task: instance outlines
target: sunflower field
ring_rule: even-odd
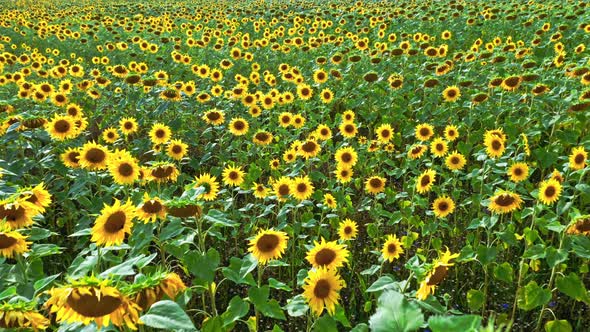
[[[0,0],[0,330],[37,331],[356,331],[482,331],[590,331],[590,184],[588,154],[590,147],[590,49],[590,2],[577,0],[371,1],[315,0],[175,1],[83,0]]]

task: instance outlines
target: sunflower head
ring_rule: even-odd
[[[490,202],[487,208],[492,212],[500,214],[509,213],[518,209],[519,209],[523,202],[518,194],[510,191],[500,190],[494,195],[490,198]]]
[[[308,251],[306,258],[309,263],[314,267],[323,267],[331,269],[336,269],[344,265],[348,260],[348,256],[349,252],[343,245],[339,244],[335,241],[327,242],[322,238],[320,242],[314,241],[315,246],[312,249]]]
[[[387,261],[391,262],[396,259],[400,257],[404,252],[402,244],[399,240],[396,235],[388,235],[384,244],[381,251],[382,253],[382,257]]]
[[[552,204],[558,200],[562,190],[562,187],[560,182],[554,179],[551,179],[544,181],[540,184],[538,200],[545,204],[549,205]]]
[[[350,240],[355,239],[358,233],[358,226],[356,222],[352,220],[347,218],[339,224],[339,226],[338,233],[341,240]]]
[[[29,251],[29,245],[32,243],[27,241],[27,236],[22,235],[18,230],[12,230],[10,226],[4,222],[0,222],[0,256],[6,258],[12,258],[16,255],[19,255]]]
[[[370,193],[372,194],[376,194],[384,191],[387,179],[382,177],[376,176],[372,176],[365,181],[365,190]]]
[[[19,330],[24,329],[28,330],[32,329],[35,331],[48,329],[50,325],[50,321],[35,309],[37,305],[35,302],[28,302],[20,300],[15,301],[5,302],[0,305],[0,328],[7,329],[11,329]]]
[[[568,226],[566,233],[571,234],[579,234],[587,236],[590,235],[590,215],[586,214],[588,215],[585,215],[579,216],[573,219],[572,220]]]
[[[142,310],[147,310],[156,302],[162,300],[165,296],[173,301],[182,292],[186,289],[186,286],[178,274],[173,272],[161,271],[157,271],[147,275],[139,274],[135,277],[134,283],[125,288],[124,292],[134,299],[134,302],[137,303]]]
[[[455,207],[455,203],[454,202],[450,197],[446,196],[442,196],[435,199],[435,200],[432,205],[432,208],[434,212],[435,216],[442,218],[443,218],[450,214],[454,211]]]
[[[416,183],[416,190],[421,194],[423,194],[431,190],[432,187],[436,179],[436,171],[434,170],[429,169],[425,171],[417,178]]]
[[[270,260],[280,258],[284,252],[287,246],[288,238],[287,233],[279,231],[275,231],[270,229],[268,230],[262,230],[250,241],[248,250],[261,264],[265,264]]]
[[[569,157],[569,167],[574,170],[580,170],[585,168],[586,167],[588,155],[584,147],[577,147],[572,150],[572,152]]]
[[[115,199],[115,203],[111,206],[105,205],[101,212],[100,216],[96,219],[95,224],[92,229],[92,234],[91,241],[96,243],[98,245],[103,245],[107,246],[120,245],[124,241],[126,234],[130,234],[133,224],[133,220],[136,216],[136,211],[130,200],[123,204],[119,200]]]
[[[425,123],[416,126],[415,131],[416,138],[421,141],[426,141],[430,139],[434,134],[434,128],[432,125]]]
[[[303,295],[314,314],[319,317],[325,308],[330,315],[334,314],[336,304],[338,304],[339,292],[344,286],[344,282],[338,274],[336,269],[331,269],[323,267],[320,267],[309,271],[303,287],[304,292]]]

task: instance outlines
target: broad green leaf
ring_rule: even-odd
[[[510,263],[506,262],[503,263],[494,267],[493,272],[494,276],[496,279],[504,281],[508,283],[512,283],[513,279],[514,272],[512,267]]]
[[[171,330],[177,330],[181,329],[195,331],[196,329],[192,321],[181,307],[175,302],[168,300],[164,300],[155,303],[152,305],[146,314],[140,317],[140,321],[144,323],[147,326],[160,329]]]
[[[482,317],[477,315],[464,315],[460,316],[434,316],[430,317],[428,321],[429,327],[433,332],[447,332],[452,331],[471,332],[475,332],[479,331],[481,324]]]
[[[539,259],[544,258],[546,254],[545,251],[545,246],[541,244],[537,244],[528,248],[525,252],[523,256],[523,258],[528,259]]]
[[[234,296],[230,301],[226,311],[221,316],[223,320],[223,326],[227,326],[248,314],[250,308],[250,304],[242,299],[238,296]]]
[[[491,247],[481,246],[477,248],[477,255],[478,259],[481,263],[485,265],[494,261],[495,257],[497,256],[498,250],[496,247]]]
[[[378,299],[378,306],[375,314],[370,317],[369,324],[371,331],[378,332],[384,332],[395,331],[404,332],[415,331],[420,328],[424,321],[424,316],[417,304],[409,302],[405,299],[403,295],[395,291],[389,290],[385,290]]]
[[[54,275],[43,278],[36,281],[35,281],[34,285],[35,295],[36,295],[40,292],[41,292],[56,279],[62,274],[60,274],[59,273]]]
[[[551,297],[551,291],[543,288],[538,285],[535,281],[530,281],[527,285],[519,290],[517,295],[518,297],[517,304],[519,308],[528,311],[546,304],[550,301]]]
[[[290,292],[292,290],[288,285],[273,278],[269,278],[268,283],[269,281],[269,285],[271,288],[278,289]]]
[[[230,266],[222,268],[222,272],[225,277],[230,280],[237,284],[242,284],[255,285],[256,283],[252,275],[248,273],[243,277],[241,277],[240,270],[241,270],[241,266],[243,262],[242,260],[236,257],[230,257]]]
[[[264,315],[268,317],[284,320],[286,319],[283,310],[275,299],[268,301],[270,290],[268,286],[256,287],[254,286],[249,289],[248,294],[250,300],[259,311]]]
[[[548,247],[546,250],[546,260],[550,268],[551,267],[552,268],[561,263],[567,260],[568,254],[567,250],[561,249],[556,249],[553,247]]]
[[[393,284],[394,280],[389,276],[386,275],[381,277],[374,282],[366,291],[367,292],[377,292],[382,290],[391,288]]]
[[[228,329],[224,328],[224,322],[221,316],[216,316],[208,319],[204,322],[201,328],[201,332],[215,332],[228,331]]]
[[[357,325],[349,332],[369,332],[369,327],[368,325],[364,323],[361,323]]]
[[[565,294],[577,300],[578,301],[582,301],[590,305],[590,296],[584,285],[582,281],[577,274],[572,272],[568,276],[562,277],[558,277],[556,280],[556,285],[559,290]]]
[[[304,298],[301,294],[299,294],[291,299],[287,300],[287,304],[284,308],[288,311],[289,316],[293,317],[297,317],[305,315],[309,308]]]
[[[251,254],[248,254],[242,261],[242,263],[240,269],[240,278],[243,279],[245,278],[247,274],[254,270],[257,267],[258,263],[257,259]]]
[[[467,295],[467,299],[469,308],[473,311],[477,311],[478,310],[483,306],[485,299],[484,293],[482,291],[474,289],[472,289],[468,291]]]
[[[571,332],[573,331],[572,327],[568,321],[566,320],[556,320],[552,321],[548,321],[545,325],[545,331],[548,332]]]
[[[590,240],[588,237],[581,235],[577,235],[579,236],[573,236],[572,239],[572,248],[575,254],[583,258],[590,259]]]
[[[331,316],[328,315],[324,315],[321,317],[315,322],[313,331],[316,332],[338,332],[337,323]]]
[[[196,251],[191,251],[185,255],[184,259],[187,267],[190,272],[197,278],[205,281],[209,283],[213,281],[215,277],[215,272],[220,262],[220,258],[219,254],[216,249],[210,248],[206,253],[202,254]]]

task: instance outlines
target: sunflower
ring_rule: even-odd
[[[164,204],[160,198],[156,197],[152,198],[146,193],[144,193],[143,200],[141,204],[136,208],[136,214],[137,218],[145,223],[154,222],[158,219],[165,220],[166,216],[166,208]]]
[[[30,250],[28,246],[31,242],[26,241],[28,237],[21,234],[16,230],[11,230],[11,226],[4,222],[0,222],[0,257],[7,258],[12,258],[16,255],[20,255],[29,251]]]
[[[224,112],[216,109],[213,109],[208,111],[204,114],[202,118],[209,124],[212,124],[217,126],[223,124],[225,120]]]
[[[256,198],[260,198],[263,199],[267,197],[269,193],[269,189],[262,184],[257,183],[253,183],[251,190],[253,190],[254,195]]]
[[[291,189],[292,181],[293,180],[288,177],[283,176],[273,183],[273,190],[275,195],[279,201],[285,201],[290,194],[291,194]]]
[[[372,176],[365,181],[365,190],[370,193],[372,194],[376,194],[384,191],[387,179],[377,176]]]
[[[415,131],[415,135],[418,140],[422,141],[426,141],[430,139],[434,134],[434,128],[432,125],[424,123],[425,124],[420,124],[416,126]]]
[[[307,199],[313,194],[314,187],[311,181],[308,176],[300,176],[291,180],[291,185],[290,191],[293,196],[300,201]]]
[[[431,169],[427,169],[429,170],[424,171],[418,178],[416,182],[416,189],[418,193],[423,194],[431,190],[432,186],[436,179],[436,171]]]
[[[291,113],[287,112],[284,112],[279,115],[279,125],[284,128],[285,128],[292,124],[292,119],[293,117]]]
[[[202,199],[208,201],[214,200],[217,196],[219,189],[219,185],[217,181],[215,176],[211,176],[209,173],[205,173],[195,178],[194,188],[203,187],[206,191],[203,193],[198,195],[197,199]]]
[[[343,137],[348,138],[354,138],[356,135],[358,131],[356,124],[352,122],[344,122],[340,124],[339,129],[340,132]]]
[[[523,202],[519,195],[509,191],[501,190],[497,192],[490,198],[490,202],[488,208],[491,212],[501,214],[509,213],[516,210],[520,208],[520,207]]]
[[[460,90],[457,86],[449,86],[443,91],[442,96],[443,94],[443,99],[447,102],[454,102],[459,99],[461,95]]]
[[[344,282],[337,273],[337,270],[320,267],[309,271],[307,277],[304,281],[303,289],[304,291],[303,295],[314,314],[318,317],[320,316],[325,308],[331,316],[333,315],[340,296],[338,292],[344,287]]]
[[[380,143],[388,143],[393,137],[394,131],[390,124],[382,124],[376,129],[376,133],[377,139]]]
[[[580,170],[585,168],[586,166],[587,159],[588,155],[584,147],[575,147],[572,151],[569,157],[569,167],[574,170]]]
[[[554,179],[550,179],[546,181],[543,181],[540,185],[539,191],[538,198],[543,204],[550,205],[558,200],[562,190],[562,187],[560,182]]]
[[[153,144],[163,144],[169,141],[172,135],[171,130],[168,126],[161,123],[155,123],[150,130],[149,135],[150,138]]]
[[[29,202],[35,204],[41,213],[45,211],[45,210],[51,203],[51,194],[47,191],[45,187],[44,182],[41,183],[34,187],[24,188],[19,190],[20,196],[24,198]]]
[[[334,97],[334,93],[328,88],[324,88],[320,93],[320,99],[322,103],[327,104],[331,103]]]
[[[557,170],[553,170],[553,172],[551,174],[551,179],[554,179],[561,183],[563,183],[564,179],[561,173]]]
[[[321,150],[321,148],[319,144],[315,141],[311,139],[307,139],[303,144],[301,144],[299,151],[298,149],[298,154],[302,156],[303,158],[308,159],[317,156]]]
[[[323,198],[323,204],[329,208],[333,209],[337,208],[337,202],[333,195],[326,193]]]
[[[38,206],[29,201],[27,197],[19,197],[15,195],[7,199],[0,201],[0,220],[4,219],[11,229],[17,229],[33,225],[33,217],[40,213]]]
[[[465,166],[466,162],[466,158],[460,153],[456,151],[454,151],[446,157],[445,161],[445,165],[451,170],[460,170]]]
[[[355,115],[354,111],[350,110],[346,110],[342,115],[342,122],[348,123],[352,123],[355,119]]]
[[[432,153],[435,157],[443,157],[447,154],[448,150],[448,144],[443,138],[439,137],[432,141],[430,145],[430,149]]]
[[[61,287],[55,287],[46,292],[51,296],[47,301],[44,306],[50,309],[51,314],[56,313],[56,321],[59,323],[63,322],[72,323],[77,322],[88,325],[94,322],[100,330],[111,323],[120,328],[125,326],[135,331],[139,322],[139,313],[142,309],[118,289],[112,285],[112,283],[109,279],[102,280],[93,276],[83,278],[79,280],[70,280],[70,283]]]
[[[35,331],[42,330],[46,330],[51,324],[49,320],[36,310],[36,302],[26,302],[19,299],[18,301],[3,302],[0,306],[0,328],[4,329],[17,330],[19,331],[23,329],[29,330],[32,329]]]
[[[302,84],[297,85],[297,94],[301,100],[307,100],[311,98],[313,94],[313,90],[312,89],[309,85],[305,84],[302,83]]]
[[[140,274],[136,277],[133,284],[132,284],[125,290],[133,299],[142,310],[147,310],[156,302],[162,300],[165,296],[174,301],[179,294],[186,290],[186,286],[179,276],[173,272],[157,271],[151,274],[147,275]]]
[[[122,185],[126,185],[133,184],[139,177],[139,172],[140,168],[138,164],[136,159],[125,155],[120,156],[122,157],[113,157],[109,158],[108,164],[108,169],[115,183]]]
[[[355,151],[353,147],[344,147],[338,149],[335,154],[335,160],[339,166],[340,165],[349,167],[353,167],[356,164],[358,160],[358,156],[356,151]]]
[[[444,279],[448,273],[448,267],[455,265],[449,261],[459,256],[459,254],[453,254],[447,249],[438,259],[434,261],[425,278],[420,284],[420,287],[416,294],[417,298],[423,301],[430,295],[433,294],[436,288]]]
[[[230,123],[229,125],[229,129],[232,134],[236,136],[240,136],[245,134],[248,132],[249,126],[248,122],[245,119],[241,118],[233,118]]]
[[[277,158],[271,160],[269,161],[269,165],[273,171],[274,170],[275,170],[279,168],[280,164],[280,163],[279,159],[275,159]]]
[[[505,140],[500,137],[496,135],[490,134],[485,134],[484,144],[486,148],[486,152],[490,158],[496,158],[501,157],[505,150]]]
[[[453,125],[449,125],[445,127],[444,134],[445,138],[449,141],[455,141],[459,136],[459,132],[457,127]]]
[[[122,118],[119,122],[119,128],[121,132],[125,135],[129,135],[134,133],[138,131],[138,126],[137,121],[133,118]]]
[[[352,220],[347,218],[342,222],[339,225],[338,233],[341,240],[350,240],[355,239],[358,233],[358,227],[356,222]]]
[[[575,218],[570,222],[566,231],[567,234],[577,234],[586,235],[586,236],[590,235],[590,215],[583,215]]]
[[[119,135],[116,129],[112,127],[105,129],[102,134],[102,137],[105,142],[113,144],[119,137]]]
[[[353,174],[353,169],[349,167],[341,165],[338,165],[336,170],[334,172],[338,181],[341,183],[347,183],[351,181],[354,173]]]
[[[147,171],[144,175],[143,180],[148,181],[152,180],[156,182],[161,183],[169,181],[174,182],[176,181],[179,174],[179,171],[174,164],[169,163],[165,162],[159,162],[154,164],[153,164],[151,168],[147,169]],[[142,179],[141,174],[141,169],[140,172],[140,179]]]
[[[75,138],[79,133],[75,125],[74,119],[67,115],[58,115],[56,114],[50,121],[45,124],[45,128],[48,133],[53,140],[62,141],[68,139]]]
[[[69,148],[64,152],[62,153],[60,157],[63,163],[66,167],[72,168],[76,168],[80,167],[80,162],[79,164],[80,156],[80,149],[78,148]]]
[[[396,235],[388,235],[384,244],[381,251],[382,253],[382,257],[386,260],[390,262],[394,260],[399,258],[404,252],[402,244],[398,239]]]
[[[91,241],[99,245],[111,246],[123,243],[126,234],[130,234],[134,223],[132,222],[136,215],[135,209],[129,199],[123,206],[119,200],[115,199],[115,203],[111,206],[105,204],[101,212],[100,216],[96,219],[95,224],[92,229],[92,234]]]
[[[167,147],[167,155],[176,160],[180,160],[186,155],[187,151],[188,145],[181,141],[182,140],[178,140],[172,139],[174,140],[171,140]]]
[[[241,167],[229,166],[227,166],[223,171],[222,176],[224,184],[231,186],[240,186],[244,181],[244,173],[241,169]]]
[[[253,141],[255,144],[262,145],[267,145],[271,143],[273,139],[273,135],[269,132],[260,130],[253,137]]]
[[[79,161],[80,166],[87,169],[92,170],[103,170],[107,168],[107,162],[109,158],[109,150],[105,147],[92,141],[84,144],[80,150]]]
[[[440,197],[439,197],[433,202],[432,207],[433,210],[436,217],[444,218],[445,217],[453,212],[455,208],[455,204],[453,200],[449,197],[445,195],[444,195]]]
[[[425,145],[419,144],[415,145],[413,145],[408,152],[408,157],[411,159],[417,159],[421,157],[428,149],[429,148]]]
[[[288,243],[288,238],[287,233],[280,231],[275,231],[270,229],[268,230],[260,230],[256,236],[250,241],[248,250],[261,264],[265,264],[272,259],[279,259],[285,251]]]
[[[510,180],[516,183],[526,180],[529,174],[529,168],[527,164],[523,162],[517,162],[519,163],[515,163],[509,168],[508,173],[509,177],[510,175]]]
[[[330,269],[336,269],[343,266],[348,260],[349,251],[344,246],[339,244],[335,241],[326,242],[323,237],[320,242],[314,241],[314,247],[306,254],[306,259],[314,268],[323,267]]]

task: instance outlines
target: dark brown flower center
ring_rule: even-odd
[[[457,95],[457,91],[453,89],[452,89],[447,92],[447,96],[452,98],[456,96]]]
[[[21,206],[15,207],[17,206],[13,205],[7,208],[5,207],[7,206],[0,206],[0,220],[5,218],[7,222],[15,222],[19,220],[25,216],[25,209]]]
[[[106,157],[106,153],[101,149],[97,148],[92,148],[87,151],[86,156],[87,161],[94,164],[100,163],[104,161]]]
[[[577,154],[574,158],[575,165],[576,164],[582,164],[584,162],[585,158],[583,154]]]
[[[352,227],[348,226],[347,225],[344,229],[344,233],[347,234],[351,234],[353,230],[352,231]]]
[[[239,131],[243,130],[245,127],[245,125],[243,121],[236,121],[233,125],[234,129],[235,129]]]
[[[255,134],[256,139],[260,141],[265,142],[269,139],[269,135],[266,133],[262,132]]]
[[[68,133],[71,127],[70,123],[66,120],[64,120],[62,119],[55,122],[54,126],[55,130],[59,133]]]
[[[491,145],[492,149],[497,151],[501,149],[502,147],[502,143],[498,140],[494,140]]]
[[[268,253],[274,251],[277,247],[279,243],[279,238],[277,235],[271,234],[265,234],[260,237],[256,243],[257,249],[264,253]]]
[[[382,181],[378,178],[374,178],[369,181],[369,185],[373,188],[380,188],[382,185]]]
[[[460,160],[458,157],[454,156],[450,159],[451,164],[459,164]]]
[[[554,197],[557,192],[556,188],[553,186],[549,186],[545,189],[545,191],[544,193],[546,197],[550,198]]]
[[[109,216],[106,221],[104,226],[104,230],[108,233],[109,233],[113,234],[118,232],[123,229],[127,218],[125,212],[121,211],[117,211]]]
[[[67,301],[68,306],[72,308],[76,312],[81,315],[87,317],[101,317],[112,313],[119,308],[122,303],[120,298],[102,294],[98,297],[94,289],[90,289],[90,294],[82,293],[77,290],[73,290],[71,294],[68,296]]]
[[[430,176],[429,175],[425,175],[421,177],[420,183],[422,186],[426,186],[430,184],[431,180]]]
[[[427,128],[421,128],[419,131],[420,135],[424,137],[426,137],[430,135],[430,130]]]
[[[494,201],[497,205],[504,207],[510,206],[511,205],[515,202],[515,198],[508,194],[501,194],[503,195],[499,195]]]
[[[336,257],[336,253],[333,249],[324,248],[317,252],[315,256],[315,263],[321,266],[325,266],[328,265],[332,263]]]
[[[351,162],[353,158],[351,153],[347,152],[346,152],[342,154],[341,157],[342,162],[347,163]]]
[[[289,195],[289,186],[287,184],[283,184],[279,186],[278,191],[281,196],[284,196]]]
[[[313,291],[316,298],[323,299],[328,297],[330,293],[331,289],[331,285],[329,281],[324,279],[319,279],[321,280],[318,280],[315,286]]]
[[[156,177],[157,178],[163,178],[167,177],[172,174],[172,173],[174,169],[172,166],[158,166],[158,167],[152,170],[152,176]]]
[[[232,171],[229,173],[229,177],[231,180],[235,180],[239,178],[239,174],[235,171]]]
[[[161,129],[159,129],[155,132],[155,136],[158,138],[164,138],[166,134],[165,130]]]
[[[7,236],[4,234],[0,233],[0,249],[6,249],[12,247],[17,241],[18,240],[12,237],[8,236]]]
[[[351,124],[347,124],[344,128],[345,132],[349,133],[353,133],[355,130],[355,126]]]
[[[305,193],[307,190],[307,185],[304,183],[299,183],[296,188],[299,193]]]
[[[590,230],[590,218],[586,218],[577,222],[575,226],[578,231],[583,232],[589,232]]]
[[[133,173],[134,168],[128,163],[123,163],[118,167],[118,171],[121,176],[126,177],[131,176]]]
[[[149,214],[155,214],[160,212],[163,208],[162,204],[159,201],[155,200],[149,200],[143,204],[142,209],[145,212]]]
[[[448,210],[449,206],[447,202],[443,201],[438,204],[438,209],[442,212],[444,212]]]
[[[310,153],[314,152],[316,148],[316,143],[312,141],[308,141],[301,146],[301,147],[303,151]]]
[[[448,273],[448,268],[445,266],[437,266],[434,271],[432,275],[430,277],[427,283],[428,286],[433,286],[437,285],[442,282]]]
[[[524,173],[523,169],[522,169],[519,167],[518,167],[514,169],[514,173],[516,176],[520,176]]]

